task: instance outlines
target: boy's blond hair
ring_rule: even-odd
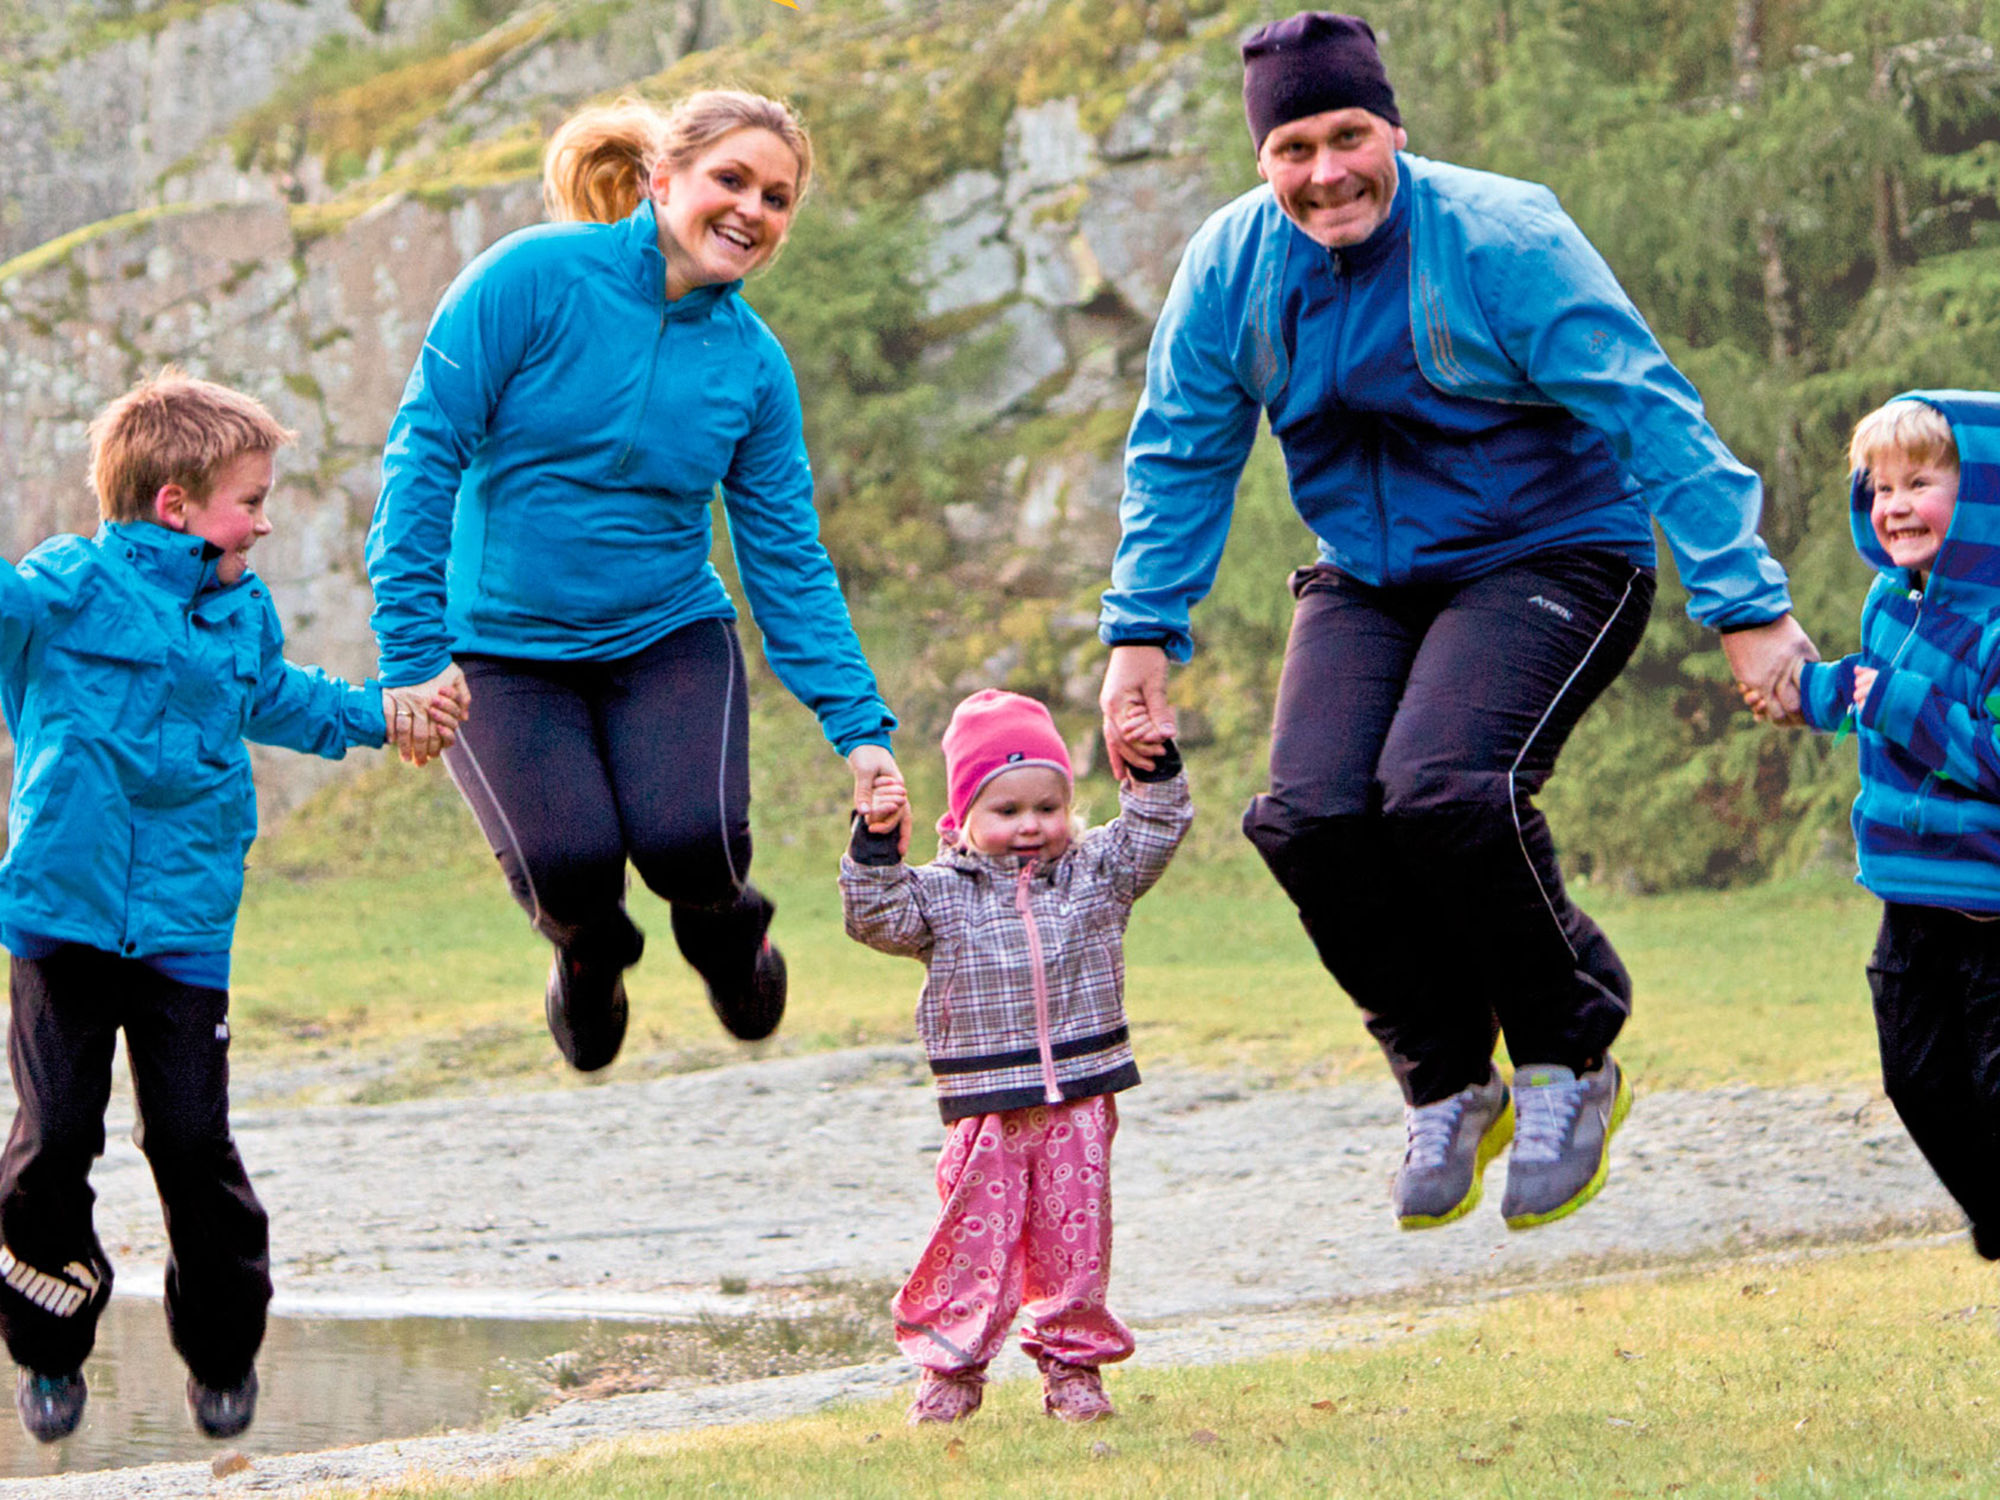
[[[629,216],[646,196],[653,168],[661,163],[676,172],[725,135],[746,127],[767,130],[784,142],[798,160],[797,201],[804,201],[813,169],[813,150],[809,135],[793,110],[783,101],[738,89],[699,90],[666,109],[632,96],[622,96],[610,104],[585,108],[560,125],[545,147],[543,163],[543,202],[551,220],[615,222]]]
[[[88,426],[89,480],[105,521],[151,520],[155,495],[168,484],[180,485],[196,501],[205,500],[219,470],[244,453],[271,453],[295,441],[296,433],[280,424],[256,398],[215,383],[191,377],[170,364],[105,406]]]
[[[1854,430],[1849,450],[1850,468],[1857,472],[1870,472],[1883,454],[1892,453],[1915,465],[1944,464],[1956,470],[1960,463],[1950,421],[1936,408],[1925,401],[1902,399],[1890,401],[1862,418]]]

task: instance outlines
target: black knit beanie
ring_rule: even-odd
[[[1397,127],[1402,123],[1371,27],[1359,17],[1310,10],[1263,26],[1244,38],[1241,48],[1244,65],[1244,101],[1251,134],[1258,150],[1272,129],[1296,119],[1349,107],[1362,107]]]

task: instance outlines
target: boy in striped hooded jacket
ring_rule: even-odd
[[[950,801],[935,861],[912,869],[900,861],[901,784],[878,781],[866,819],[858,814],[840,878],[847,933],[875,949],[923,959],[928,971],[916,1015],[949,1132],[936,1169],[941,1214],[893,1308],[898,1344],[923,1370],[910,1422],[956,1422],[979,1407],[987,1363],[1001,1350],[1016,1312],[1025,1305],[1030,1325],[1021,1343],[1043,1373],[1045,1411],[1070,1422],[1112,1415],[1098,1369],[1133,1352],[1132,1334],[1105,1304],[1111,1249],[1109,1150],[1119,1122],[1113,1095],[1139,1082],[1123,1008],[1123,935],[1132,904],[1160,878],[1193,817],[1186,778],[1171,739],[1120,785],[1121,816],[1088,832],[1072,822],[1073,780],[1068,752],[1046,707],[1018,694],[987,689],[960,703],[943,738]]]
[[[1851,524],[1859,552],[1880,571],[1862,609],[1862,650],[1837,662],[1803,664],[1799,680],[1803,718],[1817,729],[1854,733],[1859,742],[1861,789],[1852,813],[1861,883],[1886,903],[1869,969],[1886,1092],[1923,1154],[1970,1219],[1974,1246],[1986,1260],[2000,1260],[2000,1178],[1992,1148],[2000,1135],[2000,394],[1939,390],[1906,392],[1860,420],[1851,441]]]

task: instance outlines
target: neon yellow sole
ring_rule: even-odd
[[[1593,1176],[1573,1197],[1555,1208],[1541,1213],[1516,1215],[1504,1220],[1508,1229],[1519,1230],[1540,1226],[1570,1216],[1595,1197],[1608,1180],[1609,1148],[1611,1140],[1630,1112],[1634,1096],[1628,1075],[1621,1065],[1619,1072],[1619,1086],[1601,1147],[1600,1158]]]
[[[1476,1208],[1481,1200],[1483,1173],[1510,1143],[1514,1132],[1514,1111],[1511,1092],[1503,1109],[1482,1137],[1476,1152],[1473,1178],[1467,1194],[1446,1213],[1439,1215],[1403,1215],[1398,1217],[1399,1227],[1405,1231],[1439,1227],[1459,1220]]]

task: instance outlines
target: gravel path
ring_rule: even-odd
[[[273,1221],[277,1310],[294,1314],[742,1312],[746,1299],[719,1293],[723,1276],[779,1287],[818,1275],[899,1278],[934,1209],[930,1165],[942,1136],[916,1049],[872,1048],[541,1094],[240,1112],[236,1132]],[[1435,1300],[1638,1261],[1716,1256],[1771,1242],[1882,1236],[1951,1226],[1958,1218],[1879,1096],[1745,1088],[1642,1095],[1615,1146],[1612,1186],[1582,1215],[1528,1234],[1508,1235],[1495,1209],[1500,1179],[1472,1219],[1437,1233],[1400,1234],[1387,1211],[1387,1187],[1401,1148],[1401,1109],[1389,1083],[1260,1090],[1202,1074],[1157,1072],[1122,1101],[1115,1306],[1141,1329],[1140,1362],[1191,1362],[1351,1339],[1370,1325],[1339,1303],[1411,1293]],[[496,1430],[258,1461],[250,1472],[219,1482],[199,1463],[0,1483],[0,1500],[297,1493],[383,1481],[413,1469],[460,1473],[513,1464],[620,1433],[794,1414],[844,1394],[882,1392],[908,1378],[895,1363],[703,1390],[576,1402]],[[155,1285],[163,1246],[150,1180],[114,1105],[113,1142],[97,1173],[100,1233],[130,1286]]]

